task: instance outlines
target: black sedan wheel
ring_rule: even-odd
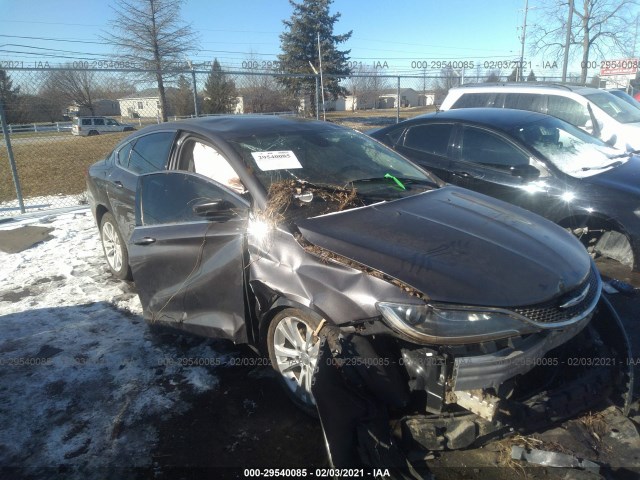
[[[111,213],[105,213],[102,218],[100,228],[103,251],[109,267],[112,273],[119,279],[131,279],[131,274],[128,259],[128,253],[124,242],[118,229],[114,218]]]
[[[311,392],[312,379],[319,352],[320,341],[313,333],[318,326],[318,321],[298,309],[286,309],[276,315],[269,326],[267,345],[272,366],[278,372],[285,389],[296,405],[310,415],[317,415],[314,398]]]

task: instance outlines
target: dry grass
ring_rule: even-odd
[[[536,449],[570,455],[574,454],[557,442],[544,441],[539,439],[534,436],[525,436],[517,434],[503,440],[498,443],[499,455],[499,465],[506,467],[518,473],[521,478],[526,478],[526,472],[522,462],[512,459],[511,454],[512,446],[518,446],[528,450]]]
[[[34,134],[12,139],[12,147],[24,198],[38,196],[61,194],[78,194],[86,190],[85,174],[88,167],[93,163],[105,157],[121,139],[127,137],[131,132],[124,132],[88,137],[77,137],[67,133],[40,135]],[[6,149],[3,144],[0,148],[0,201],[14,200],[16,196]]]
[[[395,124],[397,113],[395,109],[376,109],[378,110],[336,111],[326,113],[327,120],[337,124],[361,131],[365,131],[390,125]],[[418,115],[434,112],[436,107],[430,106],[428,107],[422,107],[404,108],[400,109],[400,121],[412,118]]]

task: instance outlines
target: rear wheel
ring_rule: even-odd
[[[312,379],[319,353],[320,341],[313,333],[320,323],[308,314],[298,309],[288,308],[278,313],[269,324],[267,343],[270,360],[273,367],[280,375],[280,379],[287,393],[297,406],[310,415],[317,415],[315,401],[311,392]]]
[[[104,254],[111,272],[119,279],[131,279],[131,274],[128,259],[128,253],[124,242],[116,224],[115,219],[111,213],[105,213],[102,218],[100,226],[101,240]]]
[[[95,130],[91,130],[88,132],[88,136],[92,136],[99,135],[99,132]]]

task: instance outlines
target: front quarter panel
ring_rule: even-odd
[[[412,297],[396,286],[382,279],[342,264],[328,258],[322,258],[308,252],[299,244],[291,233],[280,229],[275,229],[270,231],[266,238],[259,239],[249,234],[250,278],[266,287],[279,295],[311,309],[336,324],[340,324],[380,316],[375,306],[377,301],[406,302],[415,303],[420,301]],[[264,310],[269,306],[261,306]]]

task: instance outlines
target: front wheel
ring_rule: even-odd
[[[116,224],[115,219],[111,213],[105,213],[101,220],[100,228],[102,248],[110,270],[117,278],[125,280],[131,279],[131,273],[128,261],[128,253],[124,242]]]
[[[312,380],[319,353],[320,342],[318,337],[313,334],[319,324],[317,320],[301,310],[289,308],[280,312],[274,317],[269,326],[267,343],[268,351],[272,366],[280,375],[280,379],[287,393],[298,407],[310,415],[317,416],[316,405],[311,390]]]

